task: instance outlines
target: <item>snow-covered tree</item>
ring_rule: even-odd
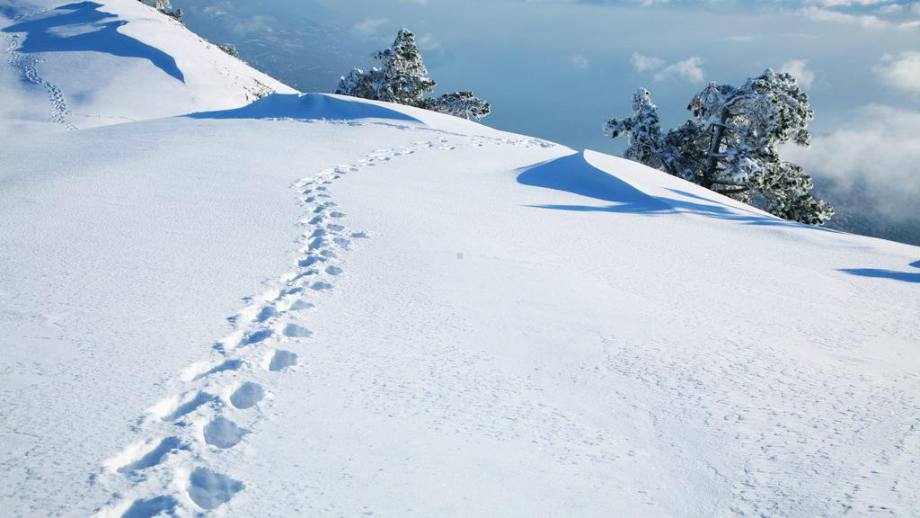
[[[231,43],[219,43],[215,45],[220,49],[226,53],[231,56],[239,59],[240,57],[239,51],[235,45]]]
[[[368,99],[397,103],[451,114],[460,117],[481,119],[491,112],[491,104],[474,96],[471,92],[458,92],[444,95],[437,99],[423,97],[436,87],[436,82],[430,78],[417,45],[415,35],[407,29],[401,29],[392,45],[387,49],[374,53],[373,58],[380,62],[380,66],[366,71],[355,67],[347,76],[342,77],[335,93]]]
[[[406,29],[401,29],[390,48],[377,52],[372,56],[382,65],[365,72],[356,68],[347,76],[342,79],[336,93],[370,99],[409,105],[415,105],[421,102],[423,96],[436,86],[435,81],[430,78],[417,45],[415,34]]]
[[[822,224],[833,215],[832,206],[811,196],[812,182],[799,166],[780,160],[778,145],[789,142],[808,147],[810,138],[807,126],[814,116],[806,96],[791,75],[767,70],[760,76],[748,79],[740,88],[712,83],[694,97],[689,106],[693,119],[662,136],[656,108],[644,88],[634,96],[633,117],[623,120],[611,119],[605,127],[605,133],[615,138],[624,133],[630,138],[625,157],[699,184],[714,191],[758,206],[780,217],[816,225]]]
[[[425,99],[423,103],[420,107],[466,119],[481,119],[489,115],[491,111],[491,104],[484,100],[477,97],[471,92],[456,92],[445,94],[436,99]]]
[[[170,0],[138,0],[146,5],[150,6],[167,15],[172,17],[181,22],[182,20],[183,13],[181,9],[173,9]]]
[[[604,126],[604,133],[614,139],[624,134],[628,139],[628,146],[624,153],[625,158],[648,165],[658,169],[667,169],[666,149],[663,145],[657,107],[652,101],[649,91],[641,87],[633,96],[633,116],[624,119],[610,118]]]

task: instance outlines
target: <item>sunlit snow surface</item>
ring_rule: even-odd
[[[24,101],[4,111],[0,179],[0,516],[510,516],[860,516],[877,513],[908,517],[920,514],[920,248],[792,224],[645,167],[419,110],[334,96],[277,94],[244,108],[245,89],[214,67],[225,56],[134,0],[94,7],[127,22],[115,29],[174,58],[184,83],[141,56],[114,56],[90,50],[40,51],[32,69],[72,107],[72,89],[101,87],[86,106],[141,116],[188,115],[69,131],[46,131],[83,121],[71,113],[51,119],[54,98],[43,83],[19,79],[15,59],[2,65],[2,97]],[[108,106],[105,91],[114,81],[126,88]],[[160,29],[185,35],[169,44],[154,37]],[[5,28],[27,21],[4,8]],[[257,77],[241,63],[234,77]],[[204,91],[228,94],[214,103]]]

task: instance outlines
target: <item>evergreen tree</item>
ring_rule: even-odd
[[[667,170],[666,149],[662,146],[663,140],[661,136],[660,123],[657,111],[657,107],[652,101],[649,91],[641,87],[633,96],[633,116],[625,119],[613,118],[608,120],[604,128],[604,133],[613,138],[623,135],[628,136],[628,146],[624,153],[625,158],[642,163],[654,168]]]
[[[805,93],[800,89],[791,75],[767,70],[760,76],[748,79],[740,88],[712,83],[694,97],[689,106],[693,119],[662,137],[656,108],[646,90],[641,89],[634,95],[633,116],[625,120],[611,119],[605,127],[605,133],[615,138],[624,133],[630,138],[625,157],[694,182],[714,191],[760,207],[777,216],[810,224],[820,225],[833,216],[833,207],[810,194],[812,182],[799,166],[781,160],[777,145],[790,142],[807,147],[811,138],[806,126],[814,117]]]
[[[471,92],[455,92],[453,93],[445,94],[434,100],[425,100],[430,102],[430,106],[419,106],[435,111],[467,119],[482,119],[491,113],[491,104],[477,97]]]
[[[368,71],[355,68],[346,76],[342,77],[335,93],[368,99],[402,104],[450,114],[460,117],[481,119],[491,112],[491,104],[474,96],[471,92],[458,92],[444,95],[435,99],[423,97],[436,86],[436,82],[430,78],[417,45],[415,35],[407,29],[401,29],[390,48],[374,53],[373,58],[380,62],[380,67],[375,67]]]

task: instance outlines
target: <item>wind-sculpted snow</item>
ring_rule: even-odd
[[[146,59],[164,72],[178,80],[184,82],[184,76],[173,57],[156,48],[121,33],[117,30],[127,23],[116,15],[99,10],[103,5],[87,1],[60,6],[52,11],[52,15],[37,19],[26,21],[4,28],[2,32],[13,33],[24,32],[27,36],[18,51],[22,53],[92,51],[118,56]],[[116,20],[104,22],[110,19]]]
[[[283,118],[314,120],[324,119],[342,120],[381,119],[418,123],[422,122],[403,112],[361,100],[324,94],[314,94],[274,94],[239,109],[191,114],[189,117],[203,119],[260,119]]]
[[[836,232],[828,229],[786,221],[733,201],[710,192],[701,193],[689,183],[682,184],[671,181],[672,177],[660,176],[654,180],[664,179],[664,185],[655,185],[651,195],[639,188],[649,182],[639,176],[615,175],[596,166],[592,161],[601,163],[608,168],[615,167],[624,172],[635,167],[633,163],[587,151],[563,157],[522,169],[516,180],[521,184],[566,192],[612,204],[608,205],[586,204],[575,205],[541,204],[533,207],[567,211],[641,214],[650,216],[668,214],[693,214],[759,226],[789,226],[819,232]],[[659,174],[646,171],[646,176]]]
[[[586,161],[583,153],[575,153],[559,158],[527,168],[518,175],[517,181],[522,184],[567,192],[606,202],[614,203],[614,206],[601,209],[619,212],[650,213],[659,213],[669,211],[671,207],[656,198],[645,193],[615,176],[597,168]],[[574,205],[568,210],[579,210]],[[546,206],[550,208],[563,208],[558,206]],[[591,210],[588,206],[583,210]]]

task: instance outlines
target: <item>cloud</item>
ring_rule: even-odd
[[[703,81],[704,72],[701,66],[704,61],[699,57],[691,57],[685,60],[669,64],[665,60],[658,58],[644,55],[638,52],[634,52],[631,58],[631,63],[635,70],[641,73],[656,72],[653,76],[655,81],[663,81],[672,78],[677,78],[686,80],[691,82],[698,83]]]
[[[779,67],[779,71],[791,74],[804,89],[810,89],[815,79],[815,72],[808,68],[808,60],[797,59],[785,62]]]
[[[644,55],[637,52],[634,52],[631,58],[631,62],[633,66],[638,72],[643,73],[649,71],[657,70],[665,66],[665,61],[661,59]]]
[[[375,36],[380,28],[385,24],[389,23],[389,19],[385,18],[380,18],[376,19],[372,18],[366,18],[354,26],[353,25],[352,31],[359,36],[366,37],[370,37]]]
[[[876,5],[879,4],[888,3],[892,0],[805,0],[805,3],[817,4],[830,7],[868,6]]]
[[[889,54],[883,55],[881,61],[874,69],[884,83],[895,89],[910,93],[920,94],[920,52],[912,51],[903,52],[896,56]]]
[[[806,172],[816,177],[834,180],[837,188],[846,191],[856,188],[865,188],[876,206],[872,209],[894,221],[903,221],[917,218],[917,201],[920,197],[920,141],[915,136],[916,130],[920,125],[920,112],[882,105],[871,105],[856,111],[853,122],[824,135],[814,135],[810,150],[791,146],[783,151],[784,158],[803,166]]]
[[[245,35],[256,33],[270,33],[274,31],[272,27],[276,25],[276,20],[269,16],[261,15],[257,15],[245,19],[231,26],[231,30],[237,33]]]
[[[889,26],[889,23],[873,15],[862,15],[852,14],[810,6],[801,10],[800,13],[807,18],[818,21],[854,25],[869,29],[879,29]]]
[[[704,72],[701,66],[704,61],[700,58],[696,56],[671,64],[656,73],[654,77],[656,81],[662,81],[672,77],[677,77],[695,83],[699,83],[703,81],[704,76]]]
[[[897,23],[890,22],[871,14],[852,14],[813,6],[809,6],[798,11],[800,15],[815,21],[844,24],[858,26],[867,29],[876,29],[895,28],[903,30],[912,30],[920,28],[920,21],[912,21]],[[915,4],[912,9],[916,9],[919,4]]]
[[[426,33],[420,37],[416,40],[420,49],[425,50],[431,51],[436,50],[441,48],[441,42],[435,39],[431,33]]]
[[[904,4],[889,4],[884,6],[879,7],[876,12],[883,14],[895,14],[900,13],[904,11]]]
[[[590,66],[590,62],[588,58],[581,54],[574,54],[569,58],[569,62],[571,66],[577,69],[586,69]]]

